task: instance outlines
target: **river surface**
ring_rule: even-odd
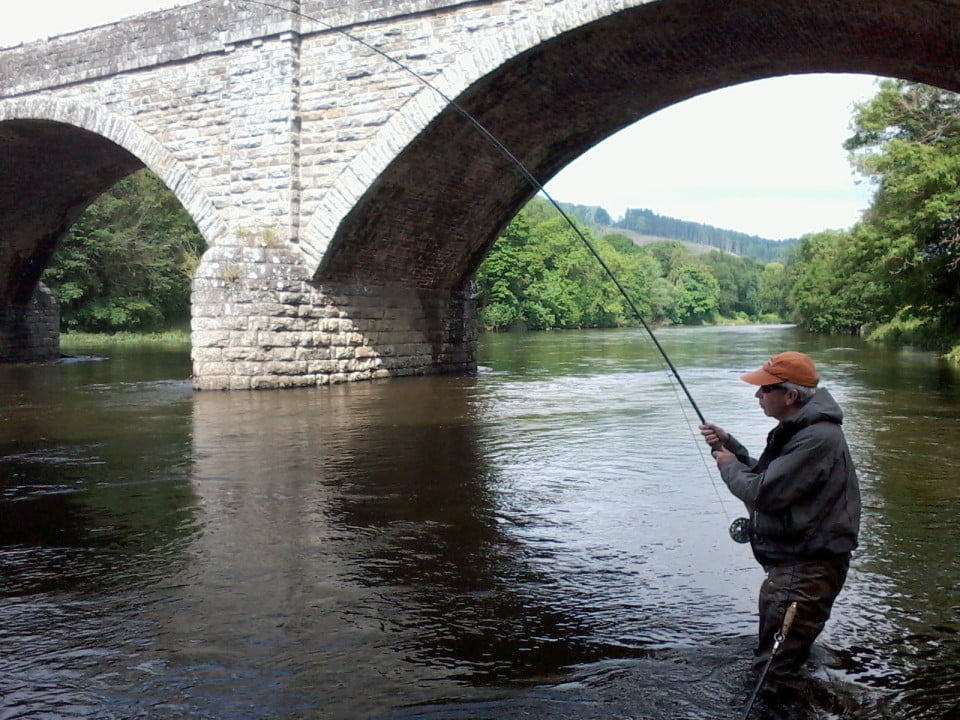
[[[739,718],[745,706],[760,572],[746,547],[728,539],[727,524],[741,513],[698,440],[696,416],[641,330],[486,335],[476,376],[405,379],[316,389],[227,393],[191,391],[186,353],[110,351],[110,358],[0,369],[0,718],[422,720],[492,718],[637,720]],[[755,716],[955,719],[960,713],[960,378],[931,354],[880,348],[851,338],[818,338],[780,326],[661,330],[659,336],[706,417],[731,431],[758,455],[771,424],[738,376],[785,348],[813,354],[825,383],[846,411],[846,431],[860,474],[865,504],[861,549],[808,673],[812,693],[803,708],[757,709]]]

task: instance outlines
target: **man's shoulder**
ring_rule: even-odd
[[[806,423],[796,425],[789,434],[789,440],[794,444],[801,444],[805,442],[824,442],[831,443],[844,441],[844,435],[842,427],[838,421],[828,418],[819,418]]]

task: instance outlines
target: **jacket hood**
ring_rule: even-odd
[[[823,388],[819,388],[813,398],[805,404],[797,414],[782,422],[783,426],[793,426],[804,427],[817,422],[828,421],[840,425],[843,421],[843,411],[827,390]]]

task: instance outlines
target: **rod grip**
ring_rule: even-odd
[[[798,607],[798,603],[795,601],[790,604],[785,613],[780,633],[783,637],[787,636],[793,623],[794,623],[797,613]]]

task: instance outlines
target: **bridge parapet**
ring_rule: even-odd
[[[172,63],[182,63],[206,55],[228,51],[237,45],[287,33],[315,35],[336,33],[372,23],[390,22],[394,18],[412,17],[461,4],[450,0],[352,0],[335,4],[325,0],[273,0],[267,5],[241,0],[199,0],[193,3],[135,16],[112,23],[0,49],[0,97],[11,97]],[[502,0],[488,0],[477,4],[496,4]]]

